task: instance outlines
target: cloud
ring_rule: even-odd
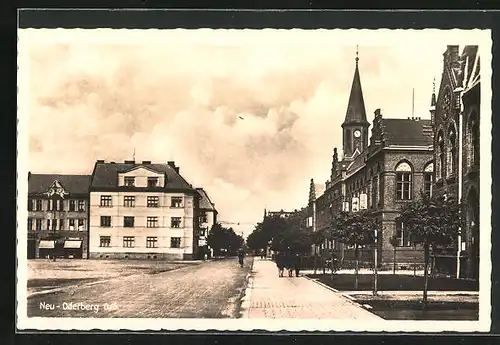
[[[309,179],[314,176],[316,183],[323,183],[329,177],[333,147],[341,144],[341,124],[344,118],[354,70],[354,47],[319,43],[302,46],[300,41],[293,45],[236,45],[230,46],[204,45],[104,45],[75,41],[70,44],[30,45],[30,169],[35,172],[81,173],[90,171],[96,159],[119,161],[131,158],[135,148],[137,160],[150,160],[160,162],[175,160],[184,176],[196,186],[203,186],[217,205],[222,217],[228,220],[259,221],[265,206],[288,209],[300,208],[307,202]],[[375,108],[383,108],[388,117],[410,117],[411,88],[417,89],[417,114],[426,113],[432,85],[432,76],[440,69],[443,46],[424,55],[419,54],[424,48],[420,46],[390,47],[360,47],[360,73],[369,122]]]

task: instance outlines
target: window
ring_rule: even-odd
[[[431,197],[432,196],[433,176],[433,163],[430,163],[425,167],[423,176],[424,178],[424,192],[427,196]]]
[[[171,220],[171,227],[174,228],[180,228],[181,222],[181,217],[172,217]]]
[[[64,221],[65,220],[61,219],[59,221],[59,230],[62,231],[64,230]]]
[[[38,199],[39,200],[35,200],[35,206],[34,211],[42,211],[42,200]]]
[[[69,219],[69,229],[73,231],[74,229],[75,231],[75,219]]]
[[[49,231],[50,229],[50,219],[47,219],[47,225],[46,230]]]
[[[411,200],[412,196],[412,170],[409,164],[405,162],[401,162],[396,168],[396,200]]]
[[[111,216],[101,216],[100,221],[100,226],[103,227],[111,227]]]
[[[407,247],[411,246],[411,243],[409,235],[407,229],[405,229],[404,224],[401,222],[396,222],[396,236],[398,240],[398,246]]]
[[[135,196],[124,196],[124,207],[135,207]]]
[[[85,201],[83,200],[78,200],[78,211],[81,212],[85,211]]]
[[[438,158],[437,162],[437,166],[436,173],[437,179],[442,179],[444,176],[444,144],[443,135],[441,131],[438,135],[438,143],[437,158]]]
[[[69,211],[75,211],[76,207],[75,206],[76,203],[75,200],[70,200],[69,203]]]
[[[379,198],[378,194],[378,190],[379,180],[378,176],[374,176],[373,178],[372,185],[372,207],[377,207]]]
[[[157,196],[148,196],[147,199],[147,207],[158,207],[159,205],[159,197]]]
[[[128,187],[132,187],[135,186],[135,177],[124,177],[124,185]]]
[[[36,231],[41,231],[42,229],[42,219],[36,219],[35,221],[35,225]]]
[[[479,164],[479,125],[477,120],[477,116],[474,111],[470,116],[467,128],[468,156],[468,166],[471,167],[475,165]]]
[[[180,248],[180,246],[181,238],[179,237],[172,237],[171,240],[170,247],[173,248]]]
[[[182,207],[182,197],[172,197],[171,200],[171,207],[178,208]]]
[[[33,220],[32,218],[28,218],[27,229],[28,231],[32,231],[33,227]]]
[[[111,237],[109,236],[100,236],[100,247],[110,247]]]
[[[52,219],[52,225],[51,229],[52,231],[56,231],[57,229],[57,219]]]
[[[135,237],[131,236],[127,236],[123,237],[123,247],[130,248],[134,247],[135,241]]]
[[[148,187],[157,187],[158,185],[158,178],[156,177],[148,177],[147,181],[148,185]]]
[[[456,145],[456,135],[455,131],[453,127],[451,127],[448,134],[448,141],[447,162],[447,175],[448,177],[454,175],[456,172],[457,165],[456,162],[456,150],[457,152]]]
[[[124,219],[124,227],[134,227],[134,217],[132,216],[125,216]]]
[[[150,228],[154,228],[158,227],[158,217],[147,217],[147,227]]]
[[[101,195],[100,204],[101,207],[112,207],[112,197],[109,195]]]
[[[60,211],[63,211],[64,209],[64,200],[57,200],[58,204],[58,208],[56,208]]]
[[[149,248],[157,248],[157,237],[147,237],[146,240],[146,247]]]
[[[28,199],[28,211],[33,211],[34,205],[34,200],[30,199]]]
[[[199,222],[202,223],[207,223],[207,215],[206,213],[202,213],[201,215],[200,213]]]
[[[78,229],[79,231],[83,231],[84,229],[84,219],[78,219]]]

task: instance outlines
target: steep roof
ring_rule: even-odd
[[[382,118],[382,130],[384,139],[387,140],[389,145],[414,146],[427,146],[433,144],[431,122],[430,120],[402,119],[396,119]]]
[[[95,164],[93,178],[91,184],[91,189],[101,189],[114,188],[118,187],[118,174],[126,172],[136,167],[143,167],[166,175],[166,182],[165,189],[177,189],[194,191],[194,189],[174,168],[167,164],[162,164],[152,163],[148,164],[138,163],[119,163],[99,162],[99,161]]]
[[[347,171],[347,178],[355,173],[361,168],[365,166],[365,163],[368,152],[368,150],[365,150],[358,155],[357,155],[353,161],[349,163]]]
[[[51,186],[57,180],[65,190],[71,194],[88,194],[91,179],[91,175],[76,175],[54,174],[29,174],[28,181],[28,193],[41,194],[47,192]]]
[[[366,113],[363,95],[362,91],[359,71],[358,64],[358,57],[356,57],[356,65],[348,103],[347,111],[343,125],[352,124],[369,124],[366,118]]]
[[[212,210],[215,211],[215,208],[214,203],[212,203],[206,191],[202,188],[196,188],[197,191],[200,196],[199,208],[208,210]]]

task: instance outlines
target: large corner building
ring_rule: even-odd
[[[95,163],[90,188],[90,207],[89,250],[91,258],[130,258],[169,259],[178,260],[195,258],[198,248],[198,217],[197,212],[200,193],[182,177],[173,161],[166,164],[155,164],[148,161],[139,162],[127,161],[123,163],[105,162],[101,160]]]

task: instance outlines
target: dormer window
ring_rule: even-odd
[[[124,185],[128,187],[134,187],[135,185],[135,177],[130,177],[126,176],[125,178],[124,176]]]
[[[147,181],[148,185],[148,187],[158,187],[158,181],[159,181],[158,177],[148,177]]]

